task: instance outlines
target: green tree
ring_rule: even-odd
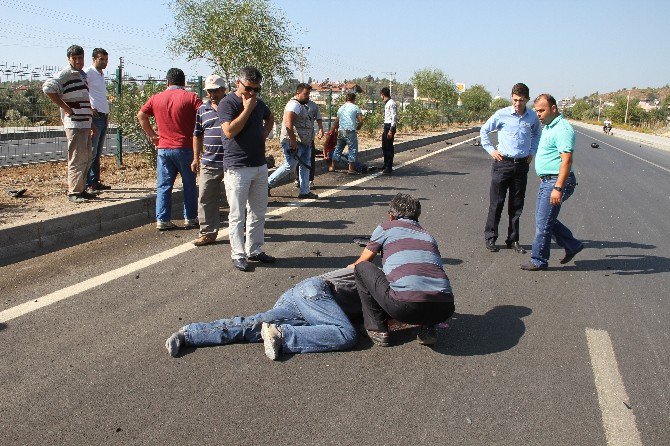
[[[479,121],[487,119],[491,112],[491,106],[492,98],[491,94],[487,91],[483,85],[474,85],[461,94],[462,107],[463,107],[465,120],[472,121]]]
[[[436,108],[445,108],[449,105],[455,105],[457,98],[457,90],[454,83],[442,70],[434,68],[426,68],[415,72],[411,79],[411,83],[417,88],[420,96],[433,100],[436,104]]]
[[[507,107],[511,105],[511,102],[507,99],[500,97],[498,97],[493,99],[491,103],[491,110],[494,111]]]
[[[300,62],[300,51],[292,46],[291,32],[295,27],[284,15],[282,11],[271,6],[269,0],[173,0],[172,5],[175,12],[175,29],[171,49],[176,55],[185,55],[188,60],[205,59],[230,84],[243,66],[254,66],[260,70],[267,85],[271,88],[290,78],[291,68]]]
[[[588,119],[588,114],[592,107],[587,100],[581,99],[576,101],[572,107],[565,109],[564,114],[569,118],[579,120]]]
[[[627,104],[628,102],[628,123],[636,125],[642,121],[644,117],[644,111],[639,106],[639,99],[631,98],[629,104],[628,101],[627,96],[618,96],[613,99],[614,105],[610,108],[608,108],[607,113],[611,118],[613,122],[621,124],[625,122],[626,110]]]

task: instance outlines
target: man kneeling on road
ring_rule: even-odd
[[[353,270],[347,267],[318,276],[306,279],[286,291],[277,301],[272,309],[252,316],[243,317],[239,316],[207,323],[193,323],[185,326],[168,338],[165,345],[170,355],[176,357],[184,346],[194,347],[220,345],[243,342],[263,342],[265,354],[271,359],[277,360],[281,352],[292,353],[326,352],[351,348],[356,344],[357,336],[356,331],[349,318],[357,319],[361,314],[360,302],[355,286]]]
[[[441,256],[435,239],[419,225],[418,220],[421,213],[421,206],[419,200],[407,194],[397,194],[390,203],[389,221],[381,224],[373,232],[370,241],[356,262],[350,266],[355,266],[356,285],[361,300],[366,333],[375,344],[386,347],[390,345],[387,319],[392,318],[401,322],[421,325],[418,336],[419,343],[429,345],[436,343],[436,325],[447,320],[454,312],[454,298],[449,279],[444,271]],[[383,271],[370,262],[381,252]]]

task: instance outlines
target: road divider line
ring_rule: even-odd
[[[167,250],[91,278],[13,307],[0,311],[0,323],[6,322],[97,287],[122,277],[133,273],[196,248],[190,241]],[[321,193],[319,197],[328,197],[375,178],[383,173],[377,173],[363,176],[344,185],[335,187]],[[305,206],[318,199],[308,199],[289,203],[285,206],[266,213],[266,216],[278,216],[300,207]],[[401,168],[435,155],[473,140],[477,138],[472,138],[437,150],[401,164],[396,168]],[[225,239],[228,235],[228,228],[222,228],[217,236],[217,240]]]
[[[607,331],[587,328],[586,335],[602,418],[608,446],[642,446],[640,435],[624,384],[620,374],[610,337]]]
[[[605,141],[592,137],[592,136],[577,130],[575,132],[599,142],[630,156],[647,163],[665,171],[670,173],[670,169],[664,167],[657,164],[653,162],[619,148]]]

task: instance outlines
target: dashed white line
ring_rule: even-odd
[[[105,273],[16,306],[7,309],[0,312],[0,323],[11,320],[79,294],[114,280],[133,273],[196,248],[190,241],[183,244]],[[381,172],[367,175],[341,186],[336,187],[320,193],[320,197],[328,197],[352,187],[380,176]],[[281,208],[276,209],[266,214],[268,216],[279,216],[316,200],[310,199],[291,203]],[[473,138],[443,148],[400,164],[397,168],[407,166],[473,140]],[[221,229],[216,240],[220,240],[228,236],[228,229]]]
[[[586,328],[586,335],[602,418],[607,444],[611,446],[641,446],[642,444],[639,431],[637,427],[634,413],[630,407],[630,403],[618,366],[609,334],[605,331]]]

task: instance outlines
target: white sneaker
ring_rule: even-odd
[[[281,341],[282,337],[277,325],[264,322],[263,321],[261,331],[261,336],[264,342],[264,352],[267,357],[272,360],[277,360],[281,349]]]
[[[299,188],[300,187],[299,182],[299,180],[295,180],[294,182],[294,186],[297,188]]]
[[[171,221],[157,221],[156,226],[156,227],[159,231],[163,231],[175,229],[177,226]]]
[[[184,222],[184,226],[187,230],[188,229],[200,226],[199,225],[198,219],[185,219]]]

